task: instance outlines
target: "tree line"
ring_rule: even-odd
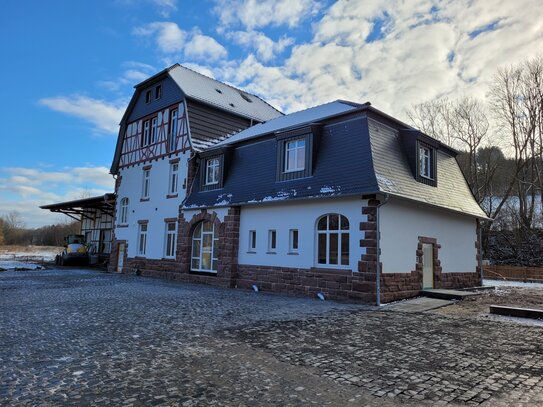
[[[80,231],[80,223],[76,221],[72,221],[58,224],[49,225],[34,229],[26,228],[19,213],[13,210],[4,216],[0,217],[0,245],[23,245],[64,246],[64,237],[69,234],[78,234]]]
[[[485,257],[498,264],[511,264],[537,266],[543,264],[543,208],[542,201],[543,179],[543,58],[539,57],[509,67],[498,69],[489,86],[485,100],[467,97],[454,100],[443,98],[415,105],[407,113],[415,127],[460,151],[457,159],[474,196],[492,222],[483,222],[483,243]]]

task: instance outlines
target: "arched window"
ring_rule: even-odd
[[[218,238],[215,234],[214,225],[211,221],[203,221],[197,225],[193,233],[192,244],[191,269],[193,271],[210,272],[217,273],[217,260]]]
[[[338,214],[328,214],[321,217],[317,222],[317,263],[320,265],[338,265],[349,266],[349,221],[345,216]]]
[[[128,216],[129,198],[125,197],[121,199],[120,204],[120,208],[119,213],[120,211],[119,222],[120,224],[124,224],[128,223]]]

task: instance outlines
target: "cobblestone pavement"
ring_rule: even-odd
[[[374,405],[378,406],[399,405],[480,404],[487,406],[543,404],[543,328],[532,327],[423,313],[386,312],[367,307],[178,283],[124,275],[105,274],[83,270],[49,270],[32,272],[0,272],[0,405],[249,405]]]

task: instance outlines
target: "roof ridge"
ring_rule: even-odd
[[[265,100],[257,95],[254,94],[247,91],[234,86],[227,83],[211,77],[181,64],[177,63],[174,65],[172,65],[171,69],[177,66],[185,69],[211,80],[222,84],[236,91],[245,93],[256,98],[257,98],[269,106],[282,115],[286,114],[276,108]]]

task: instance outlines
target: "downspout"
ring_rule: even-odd
[[[383,201],[380,201],[376,208],[376,234],[377,232],[376,241],[376,305],[379,306],[381,305],[380,287],[381,289],[380,281],[381,273],[380,256],[381,252],[380,245],[380,239],[381,235],[380,228],[380,208],[388,202],[389,198],[389,194],[384,193],[384,197]]]
[[[480,274],[480,285],[483,286],[483,262],[482,241],[482,223],[480,219],[477,219],[478,229],[478,255],[478,262]]]

